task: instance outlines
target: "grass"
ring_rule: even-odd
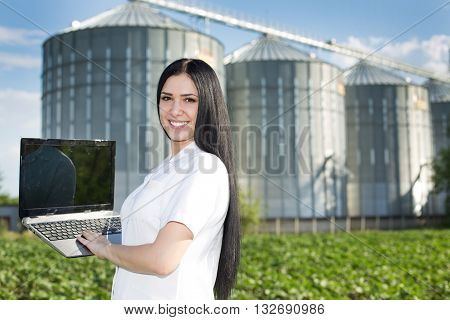
[[[346,233],[328,234],[273,235],[265,234],[245,236],[242,241],[241,264],[236,287],[231,299],[450,299],[450,229],[426,230],[390,231],[376,231],[353,233],[354,237]],[[109,299],[114,267],[110,262],[91,257],[72,259],[66,259],[28,232],[21,234],[3,232],[0,236],[0,299]]]

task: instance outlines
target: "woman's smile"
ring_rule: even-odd
[[[185,127],[186,127],[186,125],[190,122],[188,121],[177,121],[169,120],[169,122],[170,126],[174,129],[181,129]]]

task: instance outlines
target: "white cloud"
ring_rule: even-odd
[[[368,38],[369,43],[374,46],[378,46],[381,45],[387,41],[384,37],[380,37],[372,36]]]
[[[427,54],[433,62],[441,62],[448,61],[448,57],[450,45],[450,35],[436,35],[427,40],[423,42],[423,46]]]
[[[352,48],[359,49],[366,51],[367,51],[371,50],[370,46],[363,40],[365,39],[361,39],[354,36],[349,36],[347,40],[344,44]]]
[[[431,61],[427,61],[423,66],[427,69],[433,71],[437,73],[445,76],[446,75],[445,70],[447,70],[448,66],[448,65],[446,62],[442,61],[437,61],[429,60]]]
[[[27,29],[15,28],[11,28],[3,26],[0,26],[0,44],[13,45],[18,45],[29,46],[38,45],[42,43],[45,38],[47,34],[40,30]]]
[[[27,104],[36,102],[36,99],[40,98],[40,92],[33,92],[20,90],[10,89],[2,89],[0,92],[0,111],[4,111],[1,109],[4,108],[10,103],[18,108],[17,103],[22,103]]]
[[[420,41],[416,38],[411,39],[403,42],[394,42],[390,43],[385,46],[382,45],[388,41],[386,39],[381,43],[377,46],[383,46],[379,53],[381,53],[392,58],[402,59],[407,57],[417,50],[421,50],[422,45]]]
[[[446,75],[448,67],[448,51],[450,47],[450,35],[434,35],[427,39],[421,39],[413,38],[403,41],[394,41],[384,46],[390,40],[383,37],[372,36],[365,39],[353,36],[349,36],[343,44],[353,48],[361,49],[369,53],[383,46],[378,52],[377,53],[393,59],[424,68],[442,75]],[[333,55],[331,60],[335,63],[343,67],[349,67],[355,60],[351,58],[338,55]]]
[[[0,150],[4,150],[0,154],[0,171],[3,178],[1,191],[5,191],[14,196],[18,196],[19,168],[19,161],[20,155],[19,153],[20,137],[40,137],[41,128],[40,93],[9,89],[0,90],[0,126],[1,130],[0,141]]]
[[[10,70],[16,68],[40,68],[41,63],[41,59],[30,55],[20,54],[15,54],[3,52],[0,52],[0,70]]]

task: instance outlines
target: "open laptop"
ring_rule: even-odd
[[[113,243],[121,244],[121,228],[120,215],[114,211],[115,141],[50,139],[22,138],[20,153],[19,213],[23,225],[30,230],[46,243],[68,258],[88,256],[92,255],[88,248],[75,239],[84,230],[89,230],[103,234]]]

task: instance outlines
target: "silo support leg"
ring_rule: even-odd
[[[317,233],[317,219],[314,217],[312,220],[312,233],[315,234]]]
[[[330,231],[333,235],[335,232],[335,216],[332,216],[330,220]]]
[[[378,214],[375,219],[375,229],[378,230],[380,229],[380,217]]]
[[[297,218],[295,218],[294,223],[294,231],[297,235],[300,231],[299,224],[299,219]]]

